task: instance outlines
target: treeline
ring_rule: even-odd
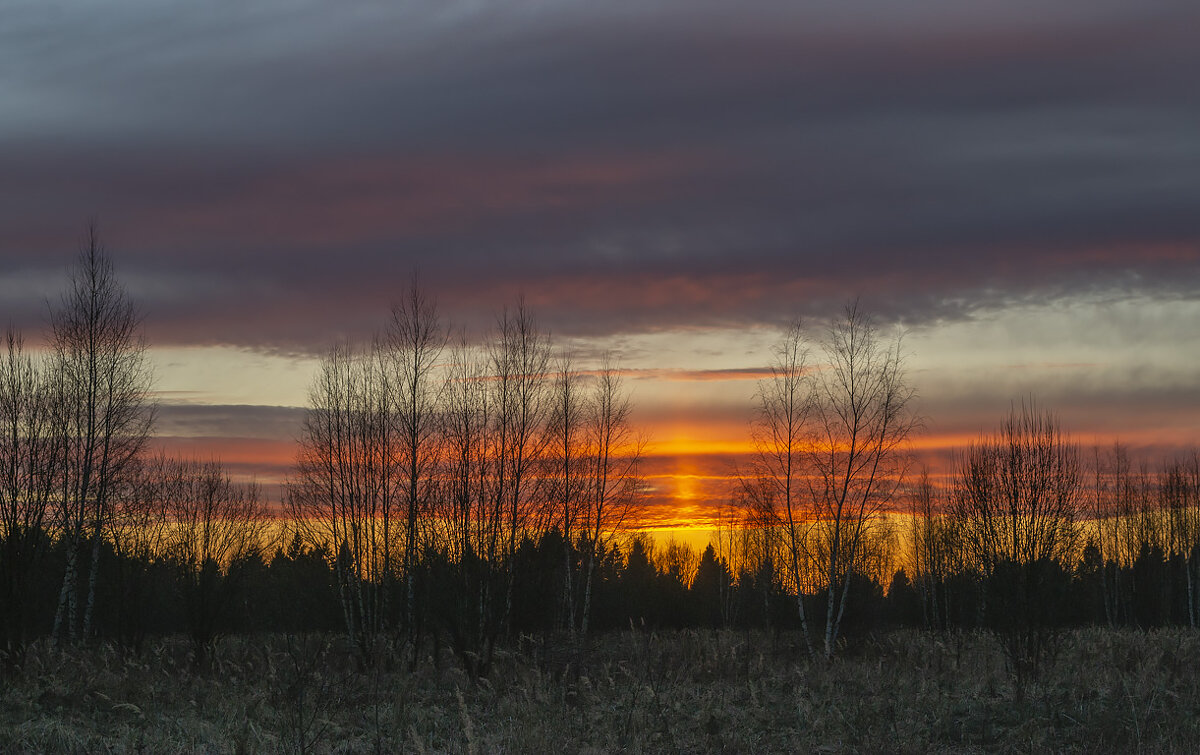
[[[1062,428],[1054,413],[1039,410],[1031,401],[1014,408],[997,429],[958,451],[944,483],[936,484],[927,470],[919,471],[908,484],[893,476],[872,492],[863,485],[870,472],[852,461],[853,445],[824,443],[819,439],[828,420],[819,419],[823,377],[792,362],[776,362],[773,377],[763,382],[756,436],[759,452],[753,474],[744,476],[739,493],[740,515],[727,529],[724,551],[742,572],[780,573],[785,593],[798,596],[796,614],[805,637],[811,634],[804,617],[824,614],[826,656],[835,650],[827,640],[847,615],[861,624],[901,623],[937,631],[984,629],[994,633],[1019,684],[1033,677],[1057,654],[1065,629],[1086,624],[1149,628],[1173,624],[1197,627],[1200,614],[1200,455],[1168,461],[1155,473],[1144,465],[1135,470],[1123,446],[1086,455]],[[822,469],[840,455],[849,480],[860,469],[857,507],[844,506]],[[865,445],[887,446],[886,434],[864,422]],[[779,353],[787,360],[800,352],[795,331]],[[884,409],[844,409],[840,416],[878,416]],[[886,600],[877,589],[887,580]],[[857,381],[870,380],[858,370]]]
[[[615,365],[581,373],[566,350],[556,350],[522,302],[499,317],[493,331],[474,341],[445,327],[433,302],[415,282],[380,333],[365,344],[344,343],[329,351],[314,381],[294,474],[281,505],[271,510],[257,485],[232,481],[220,465],[148,454],[154,415],[146,353],[136,312],[92,228],[62,301],[52,308],[48,351],[28,353],[20,335],[10,329],[0,372],[0,579],[5,653],[14,659],[29,638],[46,632],[59,644],[112,635],[133,643],[156,620],[177,628],[182,615],[201,661],[239,597],[253,592],[252,575],[276,568],[272,543],[286,521],[290,558],[323,561],[332,579],[340,623],[355,647],[367,654],[380,640],[442,638],[474,673],[486,672],[498,641],[527,623],[520,612],[528,582],[554,580],[557,628],[587,633],[601,593],[599,574],[643,493],[638,467],[643,443],[630,422],[632,407]],[[559,544],[553,567],[526,552],[545,548],[552,532]],[[154,604],[153,619],[138,618]]]
[[[5,658],[15,664],[29,639],[47,635],[62,644],[104,637],[136,649],[149,633],[186,632],[200,664],[220,633],[340,631],[365,660],[383,644],[401,642],[414,663],[430,649],[447,650],[473,675],[487,674],[498,645],[522,633],[577,635],[618,627],[759,627],[798,631],[810,655],[828,657],[862,632],[901,623],[939,631],[981,627],[995,632],[1018,679],[1028,678],[1053,654],[1066,626],[1089,623],[1146,626],[1200,621],[1200,466],[1195,457],[1154,472],[1135,468],[1122,448],[1085,458],[1051,414],[1026,404],[958,455],[945,484],[913,471],[907,440],[921,424],[906,377],[901,337],[886,337],[855,303],[815,338],[798,323],[786,332],[757,391],[753,462],[743,471],[713,545],[702,553],[630,536],[646,488],[639,470],[645,440],[631,423],[632,405],[615,364],[579,371],[568,351],[557,349],[522,302],[498,315],[493,330],[476,338],[451,330],[416,281],[373,339],[332,348],[313,381],[294,474],[279,505],[269,505],[257,484],[233,481],[219,463],[170,458],[148,450],[155,415],[140,321],[93,231],[51,320],[47,351],[34,356],[11,329],[0,363],[0,608]]]
[[[298,531],[281,527],[268,533],[275,546],[246,548],[224,568],[199,569],[164,543],[157,556],[106,538],[101,553],[95,634],[136,650],[149,636],[180,633],[193,638],[199,653],[219,634],[346,631],[333,554],[307,544]],[[732,539],[748,541],[776,538],[782,533],[734,532],[700,552],[678,542],[656,543],[644,535],[606,549],[598,558],[594,587],[592,631],[701,627],[800,631],[795,595],[782,570],[770,561],[733,560],[719,550]],[[984,578],[961,554],[951,559],[951,525],[945,513],[897,525],[892,555],[901,565],[896,571],[854,575],[842,642],[852,644],[867,633],[903,626],[946,632],[968,629],[1003,629],[1013,605],[1001,577]],[[1194,626],[1188,612],[1194,592],[1189,588],[1187,570],[1195,564],[1183,552],[1166,552],[1143,540],[1123,560],[1102,561],[1094,523],[1084,522],[1085,538],[1065,566],[1056,562],[1037,577],[1031,597],[1044,606],[1046,627],[1034,626],[1038,631],[1109,625],[1149,629],[1173,625]],[[561,581],[563,542],[557,530],[549,530],[537,541],[523,537],[516,554],[519,578],[514,590],[510,629],[513,633],[538,636],[561,632],[567,619]],[[419,563],[414,582],[427,623],[426,652],[437,642],[452,650],[438,620],[458,610],[453,592],[439,590],[448,564],[429,557]],[[58,579],[66,563],[63,543],[54,540],[46,552],[31,595],[32,637],[51,633]],[[899,529],[906,525],[937,538],[938,553],[927,550],[932,541],[917,539]],[[805,593],[810,614],[826,603],[823,593]],[[393,581],[393,604],[402,606],[402,583]],[[1161,525],[1170,517],[1155,507],[1147,512]],[[578,561],[583,553],[572,547],[572,558]],[[1121,613],[1109,620],[1114,602]],[[731,552],[745,555],[743,542]]]
[[[1200,619],[1200,454],[1166,461],[1156,470],[1132,464],[1127,449],[1118,444],[1106,451],[1094,448],[1085,462],[1078,449],[1062,438],[1047,416],[1039,420],[1026,412],[1011,419],[1001,437],[1007,442],[1021,441],[1036,473],[1013,496],[1013,483],[993,497],[1009,508],[988,512],[988,486],[1002,473],[1013,480],[1014,459],[995,459],[1003,449],[994,446],[974,448],[962,461],[951,489],[939,490],[924,475],[914,487],[905,575],[920,607],[921,623],[935,629],[972,624],[985,611],[985,597],[969,585],[981,574],[994,574],[1013,564],[1041,564],[1026,596],[1030,603],[1046,603],[1045,613],[1080,624],[1151,628],[1174,624],[1195,627]],[[1055,472],[1036,464],[1038,453],[1058,456]],[[1031,504],[1033,485],[1039,486],[1044,500]],[[1032,439],[1042,437],[1042,448],[1030,448]]]

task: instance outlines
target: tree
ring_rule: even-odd
[[[126,647],[139,648],[146,632],[147,622],[164,596],[152,594],[155,586],[151,583],[154,564],[162,558],[170,527],[168,504],[174,492],[172,485],[177,475],[178,463],[163,452],[148,458],[144,454],[124,478],[114,497],[109,534],[116,558],[118,602],[118,640]]]
[[[303,427],[297,464],[297,478],[289,488],[289,507],[295,520],[304,524],[309,541],[333,555],[346,632],[359,651],[366,655],[388,624],[396,538],[394,518],[397,450],[393,408],[396,396],[386,353],[377,341],[363,353],[346,346],[333,348],[324,361],[310,391],[310,404]]]
[[[702,553],[690,589],[693,604],[697,611],[695,619],[700,626],[719,628],[724,622],[723,597],[732,587],[732,578],[724,561],[718,558],[714,548],[710,543]]]
[[[70,280],[70,286],[59,307],[52,312],[52,343],[54,367],[61,379],[62,425],[65,458],[57,516],[59,529],[65,543],[67,560],[54,623],[55,639],[91,636],[102,539],[112,513],[110,497],[118,480],[145,445],[155,416],[149,398],[151,375],[137,312],[117,279],[93,224]],[[90,544],[91,557],[82,624],[77,623],[79,556],[84,543]]]
[[[934,485],[928,469],[923,467],[910,493],[910,520],[908,568],[920,600],[924,626],[935,631],[949,629],[951,618],[949,579],[955,570],[958,545],[955,539],[955,529],[947,522],[942,495]]]
[[[717,558],[725,567],[730,580],[720,589],[720,614],[722,626],[733,626],[738,619],[737,602],[736,578],[744,569],[751,550],[750,543],[753,534],[737,500],[738,492],[735,486],[733,499],[722,502],[717,511],[717,519],[711,542]]]
[[[505,310],[497,322],[497,328],[488,350],[490,402],[493,409],[488,436],[492,461],[491,498],[495,520],[501,523],[498,540],[490,543],[487,554],[490,561],[503,564],[506,583],[503,624],[507,625],[511,613],[516,574],[515,556],[520,538],[528,533],[534,540],[546,524],[546,509],[538,507],[533,476],[541,463],[548,437],[544,429],[551,405],[547,385],[550,355],[548,338],[538,327],[532,313],[521,298],[514,311]]]
[[[1053,656],[1062,631],[1065,578],[1077,548],[1079,533],[1078,519],[1083,505],[1082,473],[1078,447],[1061,431],[1057,419],[1050,413],[1039,413],[1034,406],[1023,403],[1019,411],[1015,407],[997,432],[972,443],[958,461],[950,510],[967,554],[986,583],[986,619],[1000,640],[1017,681],[1019,695],[1024,681],[1037,674],[1045,661]]]
[[[433,518],[439,529],[436,544],[438,555],[435,572],[438,617],[450,636],[453,649],[473,678],[487,671],[500,622],[496,605],[500,591],[496,547],[503,535],[502,511],[493,504],[492,481],[495,476],[495,459],[491,453],[490,433],[494,409],[486,363],[462,332],[452,352],[445,389],[441,432],[445,464],[440,507]]]
[[[582,376],[575,371],[570,353],[564,351],[559,357],[551,387],[552,404],[547,426],[548,438],[544,468],[541,481],[545,489],[544,498],[553,511],[552,522],[561,530],[563,551],[563,615],[567,628],[573,633],[578,627],[580,569],[577,559],[576,541],[582,530],[586,446],[584,436],[585,400],[581,386]]]
[[[165,464],[158,497],[164,502],[169,526],[166,542],[166,554],[180,570],[181,585],[196,665],[203,665],[223,620],[227,619],[244,567],[264,550],[269,518],[260,489],[255,483],[234,483],[217,460],[205,463],[177,461]]]
[[[920,423],[911,406],[915,392],[906,382],[901,335],[885,343],[872,320],[855,302],[847,306],[843,317],[831,324],[821,345],[825,364],[814,372],[811,412],[812,433],[806,448],[807,476],[821,587],[826,597],[824,652],[827,657],[833,655],[845,612],[853,574],[863,571],[879,516],[901,487],[909,459],[904,445]]]
[[[428,515],[433,495],[438,462],[439,394],[440,384],[436,379],[435,370],[447,340],[438,315],[436,303],[425,293],[414,276],[407,298],[393,307],[387,338],[396,391],[395,406],[397,483],[403,520],[402,570],[406,588],[405,623],[410,635],[415,635],[415,574],[421,546],[420,527]]]
[[[310,391],[310,407],[305,421],[297,467],[298,478],[290,488],[289,507],[307,526],[308,541],[333,555],[346,630],[361,652],[366,652],[382,632],[392,627],[397,613],[413,640],[417,634],[416,584],[420,557],[425,544],[441,458],[438,363],[446,341],[435,303],[414,279],[405,298],[393,306],[387,331],[364,348],[345,345],[330,350]],[[403,580],[403,601],[399,608],[392,602],[397,575]]]
[[[1170,536],[1170,554],[1181,562],[1184,571],[1186,588],[1186,615],[1188,624],[1194,629],[1200,622],[1200,597],[1197,583],[1200,579],[1200,477],[1200,455],[1194,452],[1189,459],[1172,461],[1161,473],[1159,483],[1159,508],[1168,516]]]
[[[751,428],[755,451],[755,481],[744,481],[745,497],[767,502],[767,507],[782,523],[786,542],[787,566],[796,589],[796,602],[803,635],[810,654],[816,654],[805,609],[805,588],[809,571],[807,541],[814,525],[813,508],[807,505],[803,483],[806,457],[812,432],[809,422],[815,399],[813,379],[807,363],[809,353],[800,320],[789,326],[780,342],[775,347],[769,377],[759,381],[756,396],[756,416]]]
[[[750,615],[758,614],[762,627],[770,627],[774,616],[773,602],[777,594],[787,591],[788,585],[780,583],[778,577],[795,576],[796,568],[789,569],[789,540],[776,507],[774,485],[760,477],[741,479],[734,488],[728,516],[723,517],[718,539],[720,554],[737,576],[737,589],[728,597],[725,608],[729,621],[743,608],[747,609],[746,622],[751,624]],[[805,598],[803,583],[797,584],[793,581],[797,601]],[[815,651],[809,642],[810,655]],[[809,570],[804,570],[801,575],[806,577]]]
[[[639,468],[645,440],[635,434],[631,421],[632,403],[623,388],[619,370],[606,360],[596,378],[595,386],[587,412],[585,428],[586,462],[581,519],[584,582],[581,623],[581,629],[587,633],[591,608],[593,585],[598,558],[610,545],[637,507],[643,487]]]
[[[1146,592],[1147,585],[1138,585],[1138,573],[1132,568],[1144,549],[1165,552],[1169,549],[1169,522],[1157,504],[1152,476],[1144,464],[1135,467],[1126,446],[1115,442],[1110,451],[1095,449],[1093,455],[1094,482],[1090,501],[1090,511],[1094,524],[1096,544],[1103,567],[1101,571],[1101,587],[1107,620],[1110,626],[1126,623],[1136,623],[1134,604],[1136,594]]]
[[[638,535],[632,538],[624,566],[621,573],[621,595],[624,601],[626,618],[629,626],[644,627],[648,624],[655,625],[661,607],[656,604],[655,587],[659,574],[654,562],[654,544],[644,535]]]
[[[6,336],[6,351],[0,355],[0,609],[5,657],[15,663],[30,633],[39,572],[48,542],[48,522],[61,471],[63,435],[59,430],[54,375],[43,362],[24,353],[22,336],[10,329]]]
[[[1118,625],[1122,606],[1121,589],[1122,541],[1121,536],[1123,503],[1121,493],[1125,488],[1128,468],[1127,458],[1123,447],[1116,443],[1110,453],[1102,453],[1099,448],[1093,448],[1093,480],[1090,513],[1095,531],[1095,544],[1098,556],[1102,596],[1106,619],[1110,628]]]

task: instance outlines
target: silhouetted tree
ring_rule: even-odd
[[[548,438],[544,428],[551,406],[547,383],[550,353],[547,335],[539,329],[532,314],[521,298],[513,311],[505,310],[498,319],[495,333],[488,350],[489,381],[493,410],[487,439],[493,459],[490,491],[495,520],[501,524],[497,539],[488,543],[487,557],[492,564],[501,564],[505,578],[505,593],[502,625],[506,625],[511,614],[513,593],[517,576],[515,555],[521,538],[526,534],[540,534],[548,525],[548,513],[536,497],[535,473],[541,464]]]
[[[10,329],[6,336],[6,351],[0,355],[0,620],[3,624],[4,656],[15,664],[32,629],[33,611],[40,570],[45,568],[44,556],[49,543],[48,530],[61,470],[64,436],[60,431],[55,376],[44,363],[24,353],[22,336]]]
[[[635,537],[631,542],[625,565],[621,575],[621,592],[625,599],[625,615],[626,623],[636,626],[654,625],[657,619],[657,611],[655,605],[655,584],[658,572],[653,561],[652,544],[644,537]]]
[[[1115,627],[1122,619],[1122,596],[1121,568],[1123,561],[1123,520],[1133,511],[1128,496],[1128,459],[1123,447],[1116,443],[1111,452],[1102,453],[1099,448],[1093,448],[1091,503],[1090,513],[1096,533],[1095,541],[1100,567],[1101,590],[1106,620],[1110,627]]]
[[[71,277],[69,290],[52,314],[52,345],[55,369],[60,377],[65,459],[58,502],[58,529],[66,544],[66,563],[53,632],[57,639],[91,636],[101,544],[112,515],[111,496],[117,481],[145,445],[153,420],[153,409],[149,403],[150,373],[136,310],[119,283],[93,224]],[[80,551],[86,544],[91,551],[83,615],[80,622],[77,608]]]
[[[1062,632],[1066,575],[1076,551],[1080,531],[1077,523],[1083,503],[1082,475],[1078,447],[1065,436],[1053,414],[1039,414],[1034,407],[1023,403],[1019,411],[1014,409],[996,434],[974,442],[958,461],[951,511],[967,555],[986,583],[986,619],[999,638],[1018,682],[1018,694],[1027,679],[1037,674],[1043,662],[1054,655]]]
[[[177,491],[172,487],[178,484],[179,463],[160,452],[157,456],[139,458],[118,488],[114,500],[110,537],[115,559],[118,617],[117,638],[126,647],[139,649],[147,631],[147,624],[160,596],[153,595],[152,591],[163,586],[153,581],[153,574],[166,545],[170,526],[168,505]]]
[[[439,623],[449,635],[454,651],[472,677],[486,672],[504,620],[505,588],[501,559],[505,528],[504,509],[498,503],[495,488],[499,471],[494,434],[496,405],[490,379],[489,360],[469,343],[464,333],[452,353],[444,397],[442,437],[445,463],[441,507],[434,520],[439,526],[431,564]]]
[[[1168,623],[1171,613],[1171,571],[1167,553],[1159,545],[1143,541],[1131,568],[1133,589],[1132,600],[1132,614],[1137,626],[1145,629],[1162,627]]]
[[[820,552],[821,589],[826,595],[824,650],[827,657],[833,655],[851,588],[851,576],[861,570],[880,514],[902,484],[908,461],[904,446],[919,422],[911,407],[914,391],[906,382],[901,336],[885,344],[871,318],[854,303],[847,307],[843,318],[832,324],[821,346],[826,365],[815,373],[812,411],[813,435],[807,450],[809,494],[813,505],[814,536]]]
[[[929,628],[924,597],[914,586],[903,568],[896,571],[889,585],[886,596],[886,610],[889,621],[897,625],[912,627],[921,626]]]
[[[813,572],[808,545],[809,538],[816,524],[816,510],[808,496],[811,491],[801,483],[809,468],[805,462],[812,443],[814,429],[808,425],[816,397],[815,386],[807,363],[808,353],[800,321],[790,326],[774,349],[774,358],[770,366],[770,377],[759,381],[756,396],[756,417],[752,426],[752,436],[755,448],[755,479],[743,481],[744,496],[757,502],[758,508],[781,522],[786,539],[787,564],[796,592],[796,605],[804,639],[811,655],[816,653],[805,612],[805,589]]]
[[[645,440],[636,435],[631,420],[633,405],[623,387],[619,372],[607,359],[599,372],[586,409],[584,431],[586,447],[583,498],[580,513],[580,544],[582,553],[583,591],[580,626],[584,632],[588,632],[597,560],[626,525],[638,505],[643,486],[639,470]]]
[[[1169,530],[1170,553],[1173,559],[1177,560],[1184,577],[1186,599],[1184,604],[1186,623],[1193,628],[1200,624],[1200,598],[1197,583],[1200,579],[1200,454],[1194,453],[1185,461],[1177,460],[1167,465],[1160,475],[1159,486],[1159,506],[1168,518]]]
[[[268,570],[263,581],[246,587],[252,598],[252,604],[260,609],[259,625],[270,631],[292,633],[336,631],[343,626],[335,579],[330,567],[331,560],[330,553],[306,543],[299,531],[293,530],[289,536],[285,536],[270,561]]]
[[[405,622],[411,637],[416,635],[415,582],[418,558],[425,545],[420,526],[429,518],[433,498],[439,458],[439,395],[442,383],[435,371],[448,338],[441,324],[436,305],[414,277],[407,296],[392,308],[392,317],[387,337],[391,370],[394,372],[397,484],[403,520],[401,565],[405,586]]]
[[[724,624],[722,607],[723,597],[730,588],[733,580],[724,562],[718,559],[714,547],[710,544],[703,551],[690,588],[691,601],[696,610],[694,620],[699,626],[720,627]]]
[[[945,630],[949,627],[950,608],[948,604],[951,594],[947,589],[947,579],[958,568],[957,557],[959,546],[955,537],[955,529],[947,520],[940,495],[933,483],[927,468],[923,468],[919,477],[910,492],[910,521],[908,565],[911,572],[906,574],[919,597],[921,613],[925,627],[936,630]]]
[[[226,621],[249,570],[261,562],[261,554],[266,545],[268,518],[266,504],[256,483],[233,483],[218,462],[201,463],[177,461],[169,464],[164,486],[161,490],[170,524],[165,545],[167,557],[180,569],[180,583],[196,664],[202,665],[222,623]]]
[[[535,540],[553,524],[552,509],[544,504],[546,487],[537,477],[546,467],[546,449],[551,437],[546,428],[552,405],[548,388],[549,344],[522,300],[514,312],[505,311],[498,319],[497,328],[481,353],[472,347],[464,333],[452,356],[444,396],[442,436],[444,459],[442,506],[438,513],[433,574],[441,597],[437,611],[460,659],[473,677],[488,671],[498,637],[509,628],[520,565],[516,558],[518,546],[526,536]]]
[[[333,349],[323,362],[310,392],[310,401],[300,441],[296,479],[289,488],[288,506],[293,519],[305,528],[308,541],[338,556],[334,562],[346,631],[360,652],[366,653],[389,624],[390,595],[396,568],[396,489],[398,478],[394,408],[397,393],[387,351],[377,342],[363,353],[343,346]]]
[[[553,525],[561,531],[561,559],[563,615],[567,628],[574,633],[579,627],[581,582],[580,567],[576,546],[582,536],[586,461],[586,442],[584,436],[584,425],[587,408],[580,374],[575,371],[571,356],[567,351],[558,357],[551,387],[551,409],[547,427],[548,439],[545,458],[545,466],[541,479],[544,490],[543,497],[550,508]]]

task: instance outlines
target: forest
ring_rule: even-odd
[[[189,693],[160,692],[158,728],[203,694],[215,712],[223,686],[263,706],[211,731],[197,713],[192,747],[308,751],[416,749],[472,751],[540,746],[500,724],[475,732],[472,722],[522,690],[533,716],[552,716],[558,705],[582,717],[578,749],[788,750],[801,745],[921,751],[931,747],[1015,748],[1018,740],[1186,750],[1196,734],[1167,714],[1197,693],[1171,669],[1166,693],[1155,687],[1174,665],[1195,664],[1200,604],[1200,455],[1144,463],[1122,446],[1084,449],[1051,412],[1027,396],[940,471],[920,466],[909,445],[922,426],[900,336],[887,333],[855,302],[818,335],[798,323],[782,334],[754,397],[753,455],[718,508],[722,523],[703,552],[638,530],[646,437],[633,423],[632,397],[615,356],[588,370],[552,342],[523,300],[498,315],[493,331],[479,338],[447,328],[433,299],[415,279],[375,336],[330,349],[313,381],[293,472],[278,502],[213,459],[176,458],[154,450],[154,389],[140,317],[93,229],[38,349],[10,328],[0,360],[0,665],[13,715],[2,747],[91,751],[105,737],[135,737],[152,750],[178,746],[149,737],[146,690],[161,663],[196,687]],[[899,696],[918,677],[943,686],[941,700],[1001,701],[1010,708],[949,712],[955,726],[909,711],[925,728],[904,733],[894,708],[889,731],[850,725],[826,732],[790,696],[798,689],[882,687]],[[809,723],[732,724],[737,708],[786,708]],[[684,734],[666,708],[699,694],[708,717]],[[1091,667],[1113,697],[1066,701]],[[83,690],[70,668],[84,668],[109,691]],[[89,720],[85,734],[51,731],[50,721]],[[721,705],[704,696],[732,681],[739,690]],[[1053,697],[1062,717],[1027,721]],[[841,720],[885,720],[866,708]],[[586,719],[583,700],[613,719]],[[1132,676],[1156,658],[1160,675]],[[1089,715],[1099,729],[1073,729]]]

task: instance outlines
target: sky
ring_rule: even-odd
[[[218,455],[238,473],[273,484],[287,476],[311,378],[322,353],[338,340],[369,338],[417,270],[447,319],[479,337],[522,294],[545,329],[588,361],[609,350],[619,359],[646,432],[651,525],[703,523],[724,499],[735,464],[745,461],[754,390],[782,325],[801,316],[814,336],[853,299],[887,332],[901,329],[924,426],[913,446],[934,461],[999,422],[1013,403],[1032,396],[1084,444],[1125,442],[1151,461],[1194,447],[1200,432],[1200,6],[1193,1],[1069,0],[1062,2],[847,1],[365,2],[349,4],[272,0],[235,4],[129,1],[78,3],[17,0],[0,6],[0,316],[29,335],[41,333],[91,220],[144,318],[160,403],[158,442],[183,454]]]

